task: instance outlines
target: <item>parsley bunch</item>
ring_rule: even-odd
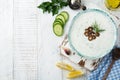
[[[51,11],[53,16],[59,12],[59,9],[61,9],[69,4],[68,3],[67,1],[59,0],[51,0],[51,2],[49,1],[41,3],[38,7],[39,9],[40,7],[43,11],[43,13],[46,12],[50,13]]]

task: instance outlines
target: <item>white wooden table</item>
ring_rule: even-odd
[[[36,7],[42,2],[47,0],[0,0],[0,28],[1,26],[0,33],[0,80],[66,80],[67,71],[61,70],[55,66],[56,63],[60,61],[68,62],[76,68],[82,70],[82,69],[75,64],[71,63],[70,61],[65,58],[60,56],[59,51],[59,46],[61,42],[63,39],[63,37],[59,37],[55,36],[52,30],[52,24],[55,17],[54,15],[54,17],[50,14],[45,13],[44,15],[41,10]],[[67,7],[61,10],[61,11],[65,10],[69,12],[70,14],[70,18],[65,28],[65,34],[68,32],[69,26],[74,15],[75,15],[80,11],[74,11]],[[101,8],[105,8],[102,4],[102,0],[83,0],[83,3],[94,3],[101,7]],[[72,79],[73,80],[86,80],[86,76],[84,76],[80,78]],[[119,15],[120,13],[118,12],[112,12],[116,15]],[[87,73],[84,69],[83,72]]]

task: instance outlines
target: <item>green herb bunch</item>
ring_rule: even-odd
[[[51,0],[51,2],[49,1],[44,2],[39,5],[38,8],[41,8],[43,10],[43,14],[45,12],[51,13],[51,11],[53,16],[56,14],[58,14],[59,10],[68,5],[68,2],[67,1],[59,0]]]

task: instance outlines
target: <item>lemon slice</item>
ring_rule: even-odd
[[[58,67],[62,69],[64,69],[70,71],[74,71],[75,70],[71,65],[61,62],[59,62],[55,65]]]
[[[70,72],[69,71],[69,75],[68,73],[67,78],[75,78],[83,75],[83,72],[78,70]]]

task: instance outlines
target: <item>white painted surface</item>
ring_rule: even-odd
[[[13,48],[12,44],[13,40],[12,42],[13,36],[13,0],[0,0],[0,29],[1,27],[0,32],[0,80],[12,80],[13,76],[13,50],[12,46]]]
[[[56,62],[61,61],[67,62],[71,64],[78,69],[80,69],[80,67],[76,66],[77,65],[71,63],[70,61],[65,58],[60,56],[59,53],[59,45],[63,39],[63,37],[56,37],[53,32],[52,29],[52,23],[55,17],[51,16],[51,14],[47,14],[46,12],[43,16],[42,10],[37,9],[37,6],[42,2],[47,0],[0,0],[0,23],[1,27],[0,32],[0,38],[1,36],[0,43],[0,80],[66,80],[66,74],[69,72],[62,70],[59,69],[55,66]],[[65,10],[69,12],[71,17],[65,28],[65,33],[67,33],[70,24],[73,16],[77,14],[80,11],[74,11],[69,9],[69,7],[63,9],[61,10]],[[84,0],[84,3],[92,2],[97,4],[102,0],[97,1],[89,0]],[[81,80],[85,80],[86,77],[84,75],[81,79]],[[80,80],[80,78],[76,79],[73,80]],[[86,71],[83,72],[87,73]]]
[[[29,0],[14,0],[14,56],[13,54],[14,58],[14,78],[12,79],[17,80],[37,80],[37,55],[38,53],[37,48],[38,42],[37,38],[38,33],[37,32],[38,28],[37,23],[37,14],[36,1],[31,0],[27,1]]]

